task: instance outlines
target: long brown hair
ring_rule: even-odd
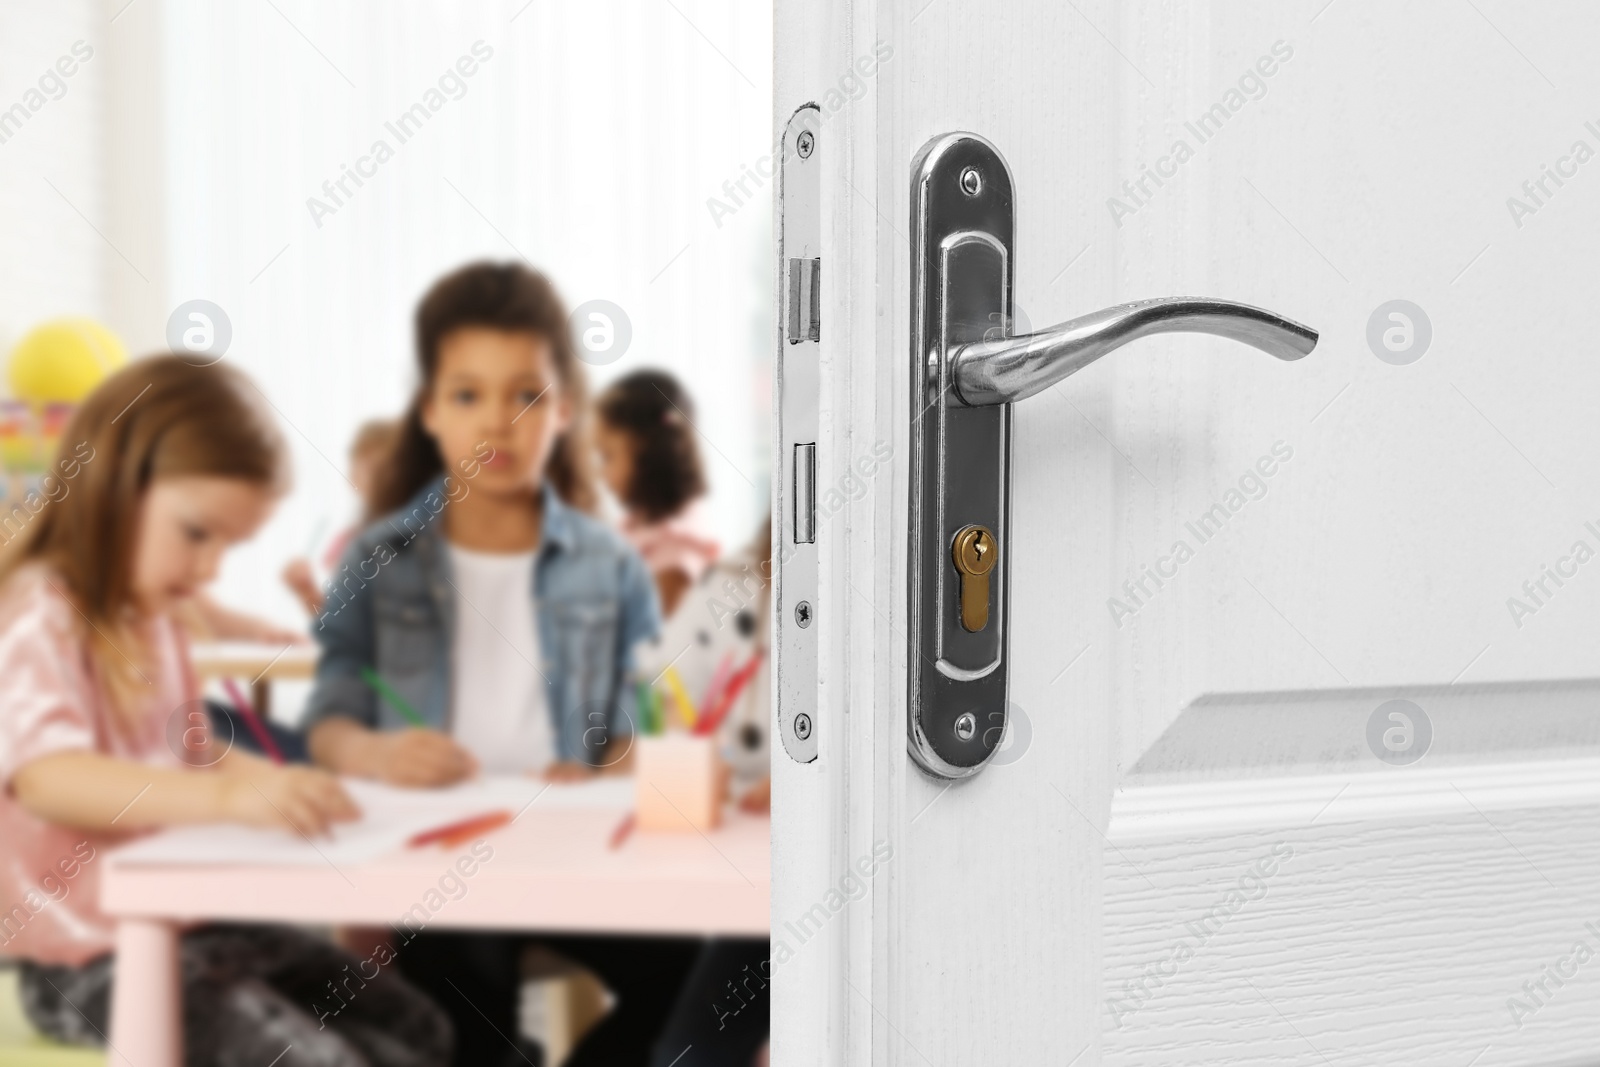
[[[108,378],[85,399],[64,429],[57,458],[43,482],[47,501],[0,553],[0,585],[27,562],[46,563],[87,624],[85,635],[114,703],[123,708],[146,651],[129,611],[133,604],[132,566],[141,497],[153,481],[168,476],[207,475],[242,479],[278,492],[288,486],[287,456],[280,430],[259,393],[243,374],[223,364],[198,368],[177,356],[164,354],[137,360]]]
[[[419,378],[416,392],[402,420],[392,454],[377,476],[367,518],[375,519],[401,507],[417,492],[444,471],[444,462],[435,442],[422,425],[422,409],[438,372],[440,344],[452,331],[468,327],[483,327],[509,332],[533,334],[548,341],[556,374],[571,405],[572,421],[554,446],[545,474],[566,503],[583,511],[594,511],[596,501],[588,427],[587,379],[574,349],[565,305],[546,276],[518,262],[496,263],[483,261],[466,265],[438,280],[421,300],[414,317]]]

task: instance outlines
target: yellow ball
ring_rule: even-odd
[[[9,362],[9,383],[15,397],[35,404],[79,402],[113,371],[127,362],[126,351],[118,338],[104,326],[87,318],[64,318],[45,323],[30,331],[13,348]]]

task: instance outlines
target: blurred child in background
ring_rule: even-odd
[[[586,386],[562,302],[548,279],[520,264],[476,263],[443,277],[423,298],[415,318],[420,384],[376,488],[375,508],[385,516],[355,538],[331,584],[315,631],[324,648],[308,710],[310,748],[316,762],[338,772],[412,786],[446,786],[483,770],[574,779],[617,768],[632,743],[631,693],[624,686],[636,644],[654,635],[660,622],[655,592],[639,555],[587,512],[595,502],[586,432]],[[521,954],[531,938],[523,934],[426,932],[405,944],[399,963],[408,977],[436,996],[455,1022],[459,1063],[480,1067],[531,1062],[527,1052],[508,1044],[516,1036]],[[567,1063],[573,1067],[643,1063],[698,946],[694,939],[599,937],[538,938],[596,973],[618,999],[613,1011],[587,1034]],[[374,678],[404,702],[376,696]]]
[[[215,575],[225,549],[255,533],[286,488],[286,462],[280,434],[245,379],[225,365],[197,368],[175,356],[136,361],[104,382],[80,407],[62,440],[91,446],[72,493],[47,507],[0,558],[0,836],[7,852],[0,870],[0,901],[27,903],[23,925],[7,924],[3,949],[23,961],[20,980],[24,1010],[37,1029],[76,1044],[103,1044],[114,968],[112,920],[99,908],[98,879],[103,849],[127,834],[172,824],[225,821],[315,834],[359,814],[335,778],[314,769],[278,767],[211,741],[178,615]],[[313,1065],[435,1067],[450,1061],[450,1024],[436,1007],[390,969],[338,1016],[320,1021],[308,1009],[314,995],[360,960],[292,927],[211,925],[190,929],[180,939],[187,1063],[276,1063],[281,1067]]]
[[[664,613],[672,615],[685,591],[716,560],[721,546],[708,532],[700,502],[707,490],[692,420],[694,416],[693,402],[677,379],[662,371],[644,370],[623,377],[606,389],[599,399],[596,441],[603,479],[624,510],[622,532],[643,557],[656,583]]]
[[[348,480],[360,500],[363,523],[376,519],[380,514],[372,506],[381,470],[392,452],[399,435],[399,426],[394,420],[374,419],[365,422],[359,427],[350,447]],[[297,597],[310,615],[315,616],[321,613],[325,595],[317,577],[318,568],[310,558],[302,557],[290,561],[282,573],[282,580]],[[332,572],[351,540],[360,531],[358,525],[345,528],[330,541],[321,561],[321,571]]]

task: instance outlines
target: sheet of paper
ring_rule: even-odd
[[[503,810],[519,815],[531,808],[582,808],[623,811],[632,805],[633,780],[609,777],[576,784],[551,784],[523,777],[488,776],[452,787],[433,790],[403,789],[363,780],[345,779],[344,784],[363,815],[358,821],[337,825],[329,837],[312,840],[290,832],[223,824],[177,827],[143,838],[111,852],[111,862],[124,864],[198,866],[231,865],[265,866],[352,865],[363,863],[403,847],[412,835],[467,818]]]

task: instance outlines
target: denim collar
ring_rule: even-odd
[[[542,502],[543,508],[540,556],[553,548],[571,552],[577,544],[577,535],[574,510],[565,502],[547,481],[542,488]],[[431,494],[438,494],[439,499],[450,500],[445,490],[445,475],[440,475],[421,488],[405,506],[405,511],[413,513],[419,508],[425,508],[425,500]],[[444,534],[430,521],[429,532],[442,540]]]
[[[569,552],[573,550],[577,542],[573,509],[563,501],[547,481],[542,489],[543,503],[542,540],[544,545],[554,546]]]

